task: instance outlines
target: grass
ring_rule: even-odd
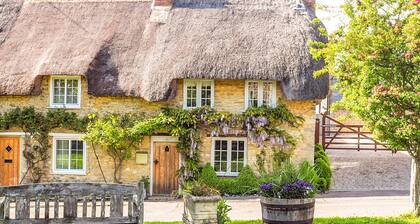
[[[384,218],[378,217],[364,217],[344,218],[316,218],[314,224],[420,224],[420,218],[417,218],[411,215],[403,215],[399,217],[388,217]],[[233,221],[232,224],[261,224],[261,221],[253,220],[249,220],[245,221]],[[182,222],[146,222],[146,224],[182,224]]]

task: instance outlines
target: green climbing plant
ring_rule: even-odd
[[[86,131],[87,118],[79,118],[75,113],[67,112],[61,109],[48,110],[46,113],[36,111],[34,107],[16,107],[0,115],[0,130],[8,130],[12,128],[16,128],[20,129],[25,133],[23,155],[26,161],[27,169],[22,179],[22,182],[28,175],[30,182],[40,182],[44,174],[46,164],[43,162],[49,160],[49,155],[48,150],[50,146],[49,143],[49,133],[56,128],[62,128],[82,132]]]
[[[264,107],[250,108],[243,113],[237,114],[226,112],[220,112],[208,107],[203,107],[191,110],[185,110],[177,108],[164,108],[161,113],[153,117],[136,122],[132,129],[132,133],[140,138],[151,134],[159,130],[167,130],[171,136],[175,136],[179,138],[178,149],[182,156],[183,164],[179,172],[182,180],[197,180],[199,173],[201,136],[202,132],[208,133],[213,137],[221,135],[246,135],[255,144],[261,148],[272,148],[277,147],[291,149],[295,147],[296,143],[296,138],[286,131],[286,127],[297,128],[302,124],[303,118],[290,112],[284,103],[280,102],[276,108]]]
[[[107,182],[99,158],[97,154],[96,145],[103,147],[108,156],[112,158],[114,166],[113,179],[114,183],[121,183],[121,173],[123,162],[131,158],[132,150],[136,143],[141,143],[143,135],[133,135],[131,129],[134,125],[134,121],[140,118],[140,115],[126,114],[122,115],[112,114],[99,118],[96,114],[91,114],[89,117],[89,123],[87,127],[87,132],[83,139],[91,144],[103,177],[105,182]]]

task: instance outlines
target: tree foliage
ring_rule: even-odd
[[[373,132],[376,138],[388,144],[393,151],[406,150],[414,159],[416,166],[415,170],[414,203],[416,213],[420,216],[420,125],[419,121],[420,109],[420,2],[416,0],[348,0],[343,8],[349,19],[349,23],[330,35],[328,43],[313,42],[311,52],[316,59],[323,59],[327,65],[315,75],[330,74],[337,78],[337,87],[344,96],[338,105],[350,110],[360,117]]]
[[[328,43],[313,43],[312,52],[315,58],[325,60],[326,66],[316,74],[331,74],[338,79],[337,87],[344,96],[339,105],[354,112],[365,121],[368,126],[373,130],[376,138],[388,143],[393,150],[407,150],[414,157],[420,157],[419,147],[420,143],[420,125],[419,120],[420,106],[420,19],[419,4],[411,0],[361,0],[357,1],[349,1],[344,6],[344,10],[350,20],[349,24],[341,28],[331,35]]]

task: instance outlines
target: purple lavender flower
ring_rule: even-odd
[[[315,189],[315,187],[311,184],[303,180],[299,180],[293,181],[295,182],[285,184],[281,187],[280,192],[280,198],[293,199],[307,198],[312,196]]]
[[[272,188],[273,187],[271,183],[264,183],[260,185],[260,189],[263,191],[270,191]]]

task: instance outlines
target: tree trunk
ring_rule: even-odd
[[[412,163],[411,186],[411,203],[413,211],[416,216],[420,216],[420,156],[416,158],[413,158]]]
[[[122,183],[121,180],[122,164],[123,160],[118,157],[112,159],[114,159],[114,183],[120,183],[118,184]]]

